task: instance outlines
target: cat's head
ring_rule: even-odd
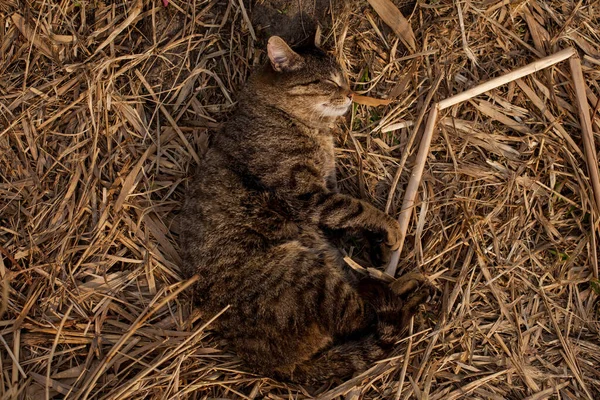
[[[326,122],[344,114],[348,111],[352,102],[352,94],[345,74],[335,59],[315,46],[296,50],[292,50],[282,38],[274,36],[268,40],[267,51],[270,63],[260,72],[254,86],[256,91],[271,104],[294,116],[304,122],[313,123]]]

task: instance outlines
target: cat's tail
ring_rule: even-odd
[[[374,304],[377,316],[375,332],[335,344],[309,360],[298,364],[282,378],[303,384],[317,384],[336,377],[349,377],[370,367],[373,363],[386,357],[395,343],[400,340],[411,318],[418,310],[419,306],[427,301],[433,293],[433,288],[422,274],[407,274],[391,284],[389,294],[375,290],[382,296],[377,299],[378,304]]]

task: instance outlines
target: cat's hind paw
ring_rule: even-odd
[[[427,277],[420,273],[416,272],[412,272],[403,275],[390,284],[390,287],[393,292],[404,300],[403,309],[405,316],[412,316],[417,312],[420,305],[430,301],[436,291],[435,287],[430,282]]]

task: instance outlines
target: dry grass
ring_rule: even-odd
[[[2,280],[0,315],[0,399],[310,398],[305,390],[242,372],[245,367],[209,332],[210,323],[192,309],[179,276],[176,219],[189,170],[234,104],[235,92],[262,55],[239,0],[172,2],[166,10],[159,1],[1,1],[0,7],[0,121],[0,276]],[[600,214],[594,202],[569,66],[565,62],[441,112],[399,268],[419,267],[431,276],[442,294],[415,323],[394,356],[341,386],[322,388],[318,398],[375,399],[587,399],[600,398],[600,362],[598,254]],[[600,144],[600,47],[600,1],[420,1],[410,19],[416,38],[416,52],[408,52],[395,34],[384,25],[366,1],[351,1],[337,7],[324,24],[324,45],[335,48],[359,93],[395,99],[386,107],[356,106],[338,133],[339,172],[343,189],[397,215],[423,129],[412,131],[428,105],[570,45],[581,54],[595,141]],[[405,150],[411,152],[396,185],[393,181]]]

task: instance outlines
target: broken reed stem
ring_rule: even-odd
[[[399,259],[403,246],[415,199],[421,179],[429,151],[430,146],[438,113],[440,109],[438,103],[434,103],[431,109],[420,145],[415,164],[406,191],[400,214],[398,220],[401,229],[400,236],[400,245],[398,249],[393,252],[389,263],[385,272],[394,278]]]
[[[13,366],[23,375],[23,379],[27,379],[27,375],[22,368],[14,352],[12,351],[2,335],[0,335],[0,341],[6,350],[9,356],[13,362]]]
[[[559,62],[563,61],[576,54],[574,48],[568,48],[547,57],[542,58],[523,67],[510,72],[506,74],[483,83],[463,92],[448,98],[439,102],[439,109],[442,110],[498,87],[553,65]]]
[[[583,75],[579,57],[572,57],[569,61],[575,89],[583,142],[586,161],[592,186],[592,192],[596,205],[596,210],[600,212],[600,178],[598,170],[598,161],[596,156],[594,139],[592,125],[586,93],[586,86]]]
[[[241,9],[243,19],[246,24],[249,31],[253,40],[256,41],[257,39],[255,32],[252,25],[251,21],[245,8],[242,0],[239,0],[239,5]]]
[[[595,204],[596,215],[600,215],[600,183],[598,159],[597,158],[592,125],[586,93],[586,87],[579,57],[571,57],[569,61],[576,94],[580,122],[586,162],[592,186],[592,192]],[[598,279],[598,271],[597,248],[595,230],[594,226],[597,222],[599,218],[594,218],[594,206],[592,203],[592,220],[592,233],[590,238],[592,251],[592,268],[594,277]]]
[[[14,360],[16,360],[16,365],[13,360],[13,367],[11,379],[11,384],[13,388],[17,386],[20,369],[21,367],[19,363],[20,358],[21,344],[21,329],[16,329],[13,333],[13,348]],[[13,393],[13,400],[17,400],[17,393]]]
[[[422,111],[418,116],[413,128],[407,144],[400,160],[399,165],[393,180],[388,196],[384,213],[389,214],[396,190],[396,188],[408,157],[411,153],[410,150],[412,147],[415,139],[419,130],[427,109],[445,74],[441,73],[438,77],[430,89],[428,94],[422,107]]]
[[[588,110],[585,92],[585,86],[579,60],[570,57],[576,54],[575,50],[569,47],[552,55],[540,59],[527,65],[441,101],[435,104],[430,113],[412,174],[406,190],[405,196],[398,220],[401,228],[400,246],[392,255],[385,272],[393,277],[395,274],[406,235],[407,228],[427,157],[438,112],[493,89],[543,69],[570,58],[579,103],[581,121],[586,150],[588,165],[599,165],[595,159],[593,139],[589,112],[583,112],[582,109]],[[597,205],[600,209],[600,180],[598,176],[598,168],[590,168],[590,173]]]

